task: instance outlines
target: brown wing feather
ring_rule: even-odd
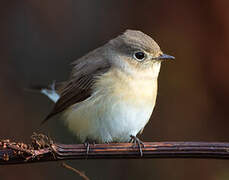
[[[91,94],[91,90],[85,90],[83,89],[77,90],[77,94],[75,91],[74,93],[74,88],[71,89],[73,90],[68,91],[66,94],[62,95],[58,101],[56,103],[53,109],[49,114],[44,120],[42,123],[43,123],[49,119],[51,117],[63,111],[70,106],[76,103],[84,100],[90,96]]]
[[[53,109],[46,118],[42,122],[42,124],[48,120],[51,117],[63,111],[72,105],[82,101],[86,99],[90,96],[92,91],[92,87],[94,83],[94,79],[95,77],[104,73],[110,68],[110,66],[108,62],[104,57],[98,56],[101,59],[95,58],[97,56],[90,56],[91,53],[74,62],[74,67],[71,76],[70,80],[64,84],[62,88],[60,90],[60,97],[58,101],[56,103]],[[98,53],[99,49],[98,51],[94,53]]]

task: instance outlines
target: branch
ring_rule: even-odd
[[[122,143],[100,144],[90,145],[90,149],[88,155],[86,152],[87,150],[83,144],[62,144],[54,143],[48,139],[45,135],[36,135],[32,137],[32,143],[30,144],[11,142],[8,140],[4,140],[0,141],[0,165],[14,164],[25,163],[40,162],[49,161],[70,160],[83,159],[124,159],[137,158],[141,159],[146,158],[204,158],[225,159],[229,159],[229,143],[209,142],[145,142],[142,148],[143,156],[141,156],[139,151],[139,147],[131,143]]]
[[[61,165],[66,168],[76,173],[77,174],[85,180],[90,180],[84,173],[70,166],[65,163],[62,163]]]

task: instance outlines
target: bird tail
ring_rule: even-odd
[[[56,88],[56,85],[55,80],[51,85],[47,86],[35,85],[30,85],[30,88],[24,90],[32,92],[37,92],[45,95],[51,100],[55,103],[57,102],[60,97],[60,96]]]

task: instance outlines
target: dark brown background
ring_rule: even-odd
[[[149,141],[229,141],[229,116],[228,112],[229,86],[228,66],[229,62],[229,15],[228,10],[229,2],[224,0],[176,0],[172,1],[166,0],[144,1],[134,0],[130,1],[116,0],[105,1],[93,0],[22,0],[12,0],[7,3],[1,2],[0,11],[0,111],[1,115],[0,138],[12,138],[16,140],[22,140],[29,141],[29,136],[39,128],[39,124],[52,107],[52,103],[42,95],[24,92],[23,88],[28,86],[31,82],[47,84],[55,80],[59,81],[67,78],[70,71],[70,62],[104,43],[127,29],[138,29],[152,36],[160,45],[163,51],[176,57],[176,62],[163,64],[159,80],[159,92],[156,109],[153,114],[152,119],[145,129],[142,139]],[[225,180],[229,178],[229,161],[217,160],[197,160],[155,159],[151,160],[88,160],[69,162],[75,167],[86,172],[89,177],[94,180],[107,179],[129,179],[136,180],[141,178],[145,180],[155,179],[188,180],[194,179]],[[0,167],[0,180],[22,180],[75,179],[81,178],[67,170],[60,167],[58,163],[48,163]],[[60,121],[55,118],[42,128],[44,132],[50,135],[60,142],[75,142],[73,138]]]

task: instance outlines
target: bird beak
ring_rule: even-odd
[[[163,54],[155,58],[152,59],[159,60],[175,60],[175,58],[176,57],[165,54]]]

